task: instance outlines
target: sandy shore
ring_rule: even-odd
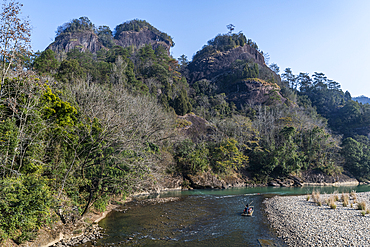
[[[320,195],[323,202],[322,206],[319,206],[311,200],[307,201],[307,196],[277,196],[265,200],[266,209],[271,226],[277,231],[278,236],[282,238],[289,246],[370,246],[370,213],[362,217],[361,210],[357,210],[357,202],[366,202],[367,208],[370,209],[370,192],[356,193],[358,200],[351,199],[350,202],[353,206],[344,207],[341,201],[336,201],[337,209],[331,209],[324,201],[332,195]]]

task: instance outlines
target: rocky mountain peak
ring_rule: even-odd
[[[84,30],[82,31],[78,31],[65,33],[61,34],[56,37],[54,42],[49,45],[46,49],[52,49],[55,53],[59,54],[63,52],[67,53],[68,52],[76,48],[82,51],[90,51],[91,53],[95,53],[104,47],[99,40],[98,36],[92,31],[88,30]]]
[[[123,31],[119,33],[114,40],[115,44],[123,47],[127,47],[132,46],[138,49],[148,44],[150,44],[154,51],[158,46],[162,46],[167,50],[168,54],[171,47],[171,43],[170,41],[163,38],[159,35],[153,31],[148,29],[149,28],[143,28],[142,30],[138,31]]]
[[[112,46],[117,45],[123,47],[132,47],[137,50],[146,45],[150,44],[154,50],[159,46],[163,46],[169,54],[169,49],[175,45],[171,37],[165,33],[160,31],[145,21],[141,20],[137,20],[128,21],[118,25],[113,33],[108,26],[101,26],[97,29],[87,17],[80,17],[79,19],[75,19],[58,27],[57,34],[55,41],[48,46],[47,49],[51,49],[61,57],[73,49],[78,48],[81,52],[90,51],[91,53],[95,53],[101,49],[110,49]]]

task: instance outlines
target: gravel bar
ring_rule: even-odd
[[[370,214],[361,215],[361,210],[357,210],[357,203],[365,201],[368,210],[370,207],[370,192],[364,192],[362,193],[356,193],[357,199],[350,197],[350,204],[352,203],[354,207],[348,206],[343,208],[343,204],[340,200],[335,202],[338,208],[332,210],[324,201],[334,194],[324,194],[320,196],[322,202],[322,206],[318,206],[318,204],[312,201],[312,195],[307,202],[307,196],[277,196],[265,200],[266,210],[270,224],[276,231],[279,237],[283,239],[288,246],[370,246]],[[338,193],[339,199],[342,197]]]

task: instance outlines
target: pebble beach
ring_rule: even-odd
[[[276,231],[278,236],[283,239],[288,246],[370,246],[370,214],[362,215],[362,211],[357,209],[358,202],[365,202],[367,209],[370,209],[370,192],[364,192],[362,193],[356,193],[356,199],[350,197],[349,205],[344,207],[341,200],[335,202],[337,209],[331,209],[325,202],[334,194],[324,194],[319,196],[322,202],[321,206],[314,202],[311,195],[307,202],[307,196],[276,196],[265,200],[266,210],[270,224]],[[341,199],[341,193],[337,196]]]

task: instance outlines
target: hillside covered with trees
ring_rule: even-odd
[[[30,52],[30,24],[18,17],[22,4],[11,1],[3,8],[1,25],[11,27],[11,33],[0,33],[1,42],[0,141],[0,242],[10,239],[18,243],[34,238],[39,228],[61,220],[66,225],[81,218],[91,209],[103,211],[111,201],[144,191],[153,192],[168,187],[168,180],[173,179],[177,181],[172,187],[196,187],[196,177],[209,176],[220,182],[217,188],[225,188],[236,183],[265,185],[273,179],[292,177],[304,180],[304,172],[315,170],[329,176],[350,173],[360,180],[368,180],[370,176],[369,105],[353,101],[349,92],[342,92],[339,83],[327,79],[323,73],[294,75],[288,67],[280,77],[278,65],[272,64],[269,68],[265,63],[263,53],[254,42],[242,33],[220,34],[210,41],[188,61],[185,55],[178,59],[171,57],[168,50],[175,44],[171,36],[157,29],[144,20],[131,20],[118,25],[113,31],[107,26],[96,27],[87,17],[72,20],[57,28],[55,41],[43,52]]]

